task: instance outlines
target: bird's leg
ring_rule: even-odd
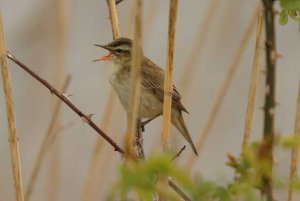
[[[144,126],[156,118],[162,114],[160,113],[158,114],[157,115],[142,122],[143,121],[140,121],[139,125],[141,128],[143,133],[145,130]]]

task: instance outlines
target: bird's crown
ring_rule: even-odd
[[[132,40],[127,38],[122,38],[124,37],[120,38],[119,38],[115,40],[108,44],[106,45],[113,48],[120,47],[130,47],[131,49],[132,45]]]

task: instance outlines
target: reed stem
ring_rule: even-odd
[[[5,45],[4,32],[1,12],[0,15],[0,60],[3,86],[5,97],[7,116],[8,129],[10,149],[10,153],[11,157],[13,174],[14,178],[14,183],[16,198],[17,201],[24,201],[23,189],[22,170],[21,166],[19,146],[17,133],[16,128],[16,122],[14,112],[14,107],[13,98],[12,87],[9,69],[6,58],[7,56],[6,49]]]
[[[243,149],[247,147],[251,133],[252,127],[252,122],[254,107],[256,93],[257,83],[258,78],[260,70],[262,54],[263,50],[262,44],[263,34],[263,10],[261,5],[259,9],[258,16],[256,34],[256,40],[255,51],[253,60],[251,78],[249,91],[248,96],[248,100],[246,113],[245,124],[244,134],[243,141]]]

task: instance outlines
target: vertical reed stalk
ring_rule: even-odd
[[[30,175],[28,186],[25,193],[25,199],[26,201],[30,201],[38,177],[44,160],[46,155],[49,150],[51,143],[56,136],[56,133],[54,133],[55,127],[57,124],[58,117],[62,103],[62,101],[57,101],[54,107],[51,119],[44,138],[40,147],[36,161],[35,161],[33,169]],[[64,93],[67,89],[68,86],[70,82],[71,77],[67,76],[61,90]]]
[[[266,150],[263,154],[264,162],[266,170],[262,176],[262,181],[263,185],[262,194],[265,195],[268,201],[274,201],[273,192],[273,183],[272,179],[273,165],[273,150],[274,138],[275,116],[275,108],[276,104],[275,100],[276,94],[275,88],[276,74],[276,63],[277,57],[275,33],[274,16],[274,0],[262,0],[264,7],[265,21],[266,43],[265,41],[266,51],[266,88],[267,88],[265,96],[264,113],[264,133],[263,138],[266,146]]]
[[[210,113],[207,121],[204,128],[201,132],[200,134],[200,138],[198,139],[196,147],[198,151],[198,152],[200,156],[201,149],[207,138],[209,133],[213,126],[217,116],[221,108],[224,99],[226,95],[231,84],[232,80],[239,65],[242,57],[245,52],[248,43],[249,43],[252,33],[254,30],[256,24],[257,16],[257,12],[256,12],[251,19],[245,31],[238,48],[233,59],[233,61],[222,85],[218,92],[218,94],[214,102],[213,107]],[[190,156],[186,163],[186,168],[190,170],[193,166],[195,164],[196,158],[193,154],[192,156]]]
[[[192,48],[190,50],[188,56],[184,65],[183,65],[185,70],[184,70],[182,75],[179,81],[179,85],[182,91],[182,97],[185,97],[186,92],[187,94],[187,89],[189,85],[193,79],[195,73],[195,69],[200,67],[196,65],[202,55],[205,46],[208,40],[209,34],[211,30],[212,25],[214,21],[218,15],[220,6],[221,5],[220,0],[211,0],[208,7],[205,11],[204,17],[203,20],[200,25],[197,34],[197,36]]]
[[[93,200],[92,195],[96,180],[95,178],[99,169],[100,159],[99,157],[103,146],[104,141],[102,138],[98,139],[95,145],[93,154],[88,170],[87,177],[85,182],[84,187],[82,198],[81,201],[86,201]],[[117,39],[117,38],[121,37],[120,30],[119,32],[118,17],[116,8],[116,4],[115,0],[107,0],[108,9],[110,14],[110,16],[111,26],[113,34],[113,39]],[[106,129],[109,125],[110,122],[113,115],[113,109],[115,105],[116,101],[116,98],[111,89],[109,96],[107,100],[105,112],[104,112],[102,121],[100,124],[103,129]],[[109,161],[106,161],[106,166],[108,162]],[[101,182],[103,179],[102,177]]]
[[[143,153],[142,147],[137,147],[135,141],[136,137],[136,133],[140,133],[139,131],[140,129],[137,130],[137,115],[139,103],[140,84],[140,80],[142,49],[141,44],[142,46],[142,16],[143,0],[135,0],[135,17],[134,38],[133,51],[132,53],[133,57],[132,57],[131,80],[130,87],[131,89],[129,101],[128,123],[128,127],[126,135],[125,144],[125,153],[126,151],[125,157],[128,159],[135,159],[140,158],[139,154]]]
[[[256,31],[256,40],[255,51],[253,60],[251,78],[249,91],[248,96],[248,103],[246,113],[245,124],[243,142],[243,149],[247,147],[251,133],[252,127],[252,122],[254,106],[256,93],[257,83],[258,78],[261,64],[261,60],[263,49],[262,45],[263,25],[263,8],[260,6],[258,14],[257,26]]]
[[[54,39],[56,43],[55,52],[55,59],[56,63],[55,72],[56,75],[53,82],[58,86],[63,86],[65,80],[67,43],[69,23],[70,6],[70,0],[58,0],[57,3],[58,3],[56,11],[58,13],[57,18],[56,24],[57,30],[56,38]],[[60,136],[56,135],[56,139],[51,147],[49,145],[49,158],[47,168],[48,175],[47,173],[48,180],[46,190],[48,195],[47,198],[50,201],[55,200],[59,200],[60,178],[60,159],[61,143]],[[53,127],[58,128],[61,124],[61,117],[57,116],[56,124]],[[55,107],[55,102],[59,100],[54,100],[51,105]]]
[[[3,82],[3,86],[5,97],[6,106],[7,114],[7,119],[9,135],[10,152],[11,156],[13,173],[16,198],[17,201],[24,201],[22,176],[20,156],[18,138],[16,131],[16,124],[14,112],[13,96],[11,82],[9,69],[6,58],[6,50],[4,37],[4,33],[2,21],[2,16],[0,12],[0,59],[2,78]]]
[[[113,34],[113,38],[116,39],[121,37],[120,31],[119,29],[118,16],[116,6],[116,1],[114,0],[107,0],[107,4],[108,2],[110,16],[112,29]]]
[[[147,26],[144,26],[144,38],[145,44],[148,40],[146,39],[149,38],[149,37],[154,30],[153,28],[154,18],[157,17],[157,11],[159,7],[162,2],[163,1],[151,1],[150,5],[147,8],[147,13],[145,13],[145,19],[144,21]],[[146,44],[145,45],[146,47]]]
[[[162,148],[163,146],[164,151],[169,151],[171,144],[170,128],[171,122],[172,100],[173,87],[174,73],[174,63],[175,41],[175,36],[176,24],[177,16],[178,4],[178,0],[170,0],[169,15],[168,41],[167,58],[165,73],[164,84],[164,90],[163,115],[163,130],[161,138]]]
[[[170,0],[169,9],[169,20],[168,35],[167,56],[166,67],[165,71],[164,84],[164,90],[163,113],[163,129],[161,137],[161,141],[162,147],[165,152],[169,152],[171,147],[171,143],[170,128],[171,123],[172,101],[173,88],[174,72],[174,59],[175,45],[176,25],[178,5],[178,0]],[[168,176],[163,176],[159,179],[163,186],[168,186]],[[164,201],[167,199],[159,193],[159,200]]]
[[[292,150],[291,162],[290,169],[290,181],[291,183],[288,190],[288,196],[287,201],[293,201],[294,199],[294,193],[292,185],[293,185],[293,181],[295,181],[298,179],[297,168],[298,170],[299,147],[293,147]],[[295,124],[294,131],[294,135],[297,140],[300,141],[300,83],[299,81],[298,92],[297,104],[296,113]]]
[[[113,157],[109,154],[103,154],[106,152],[102,152],[102,157],[98,158],[101,159],[102,163],[99,162],[99,165],[94,168],[95,170],[93,179],[92,183],[90,183],[89,187],[91,188],[89,193],[90,193],[87,198],[89,197],[91,199],[86,199],[86,201],[96,200],[100,200],[98,196],[100,195],[99,189],[102,189],[104,184],[105,185],[107,181],[106,180],[107,177],[110,177],[110,175],[112,167],[111,167],[113,163],[112,164]],[[99,170],[101,170],[101,172],[99,175]]]
[[[83,195],[81,200],[84,201],[89,201],[94,199],[92,199],[93,187],[95,186],[95,182],[96,182],[95,178],[99,169],[100,158],[99,158],[104,142],[103,138],[99,138],[96,143],[91,161],[88,170],[88,172],[86,180],[84,187]],[[105,130],[107,129],[111,120],[115,103],[115,97],[113,93],[110,93],[110,95],[107,101],[104,114],[103,113],[103,117],[100,128],[101,127]]]

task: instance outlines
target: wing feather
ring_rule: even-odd
[[[155,64],[150,60],[146,58],[142,64],[141,75],[141,86],[145,89],[152,90],[155,96],[162,102],[163,102],[164,96],[164,71]],[[188,112],[184,107],[181,102],[181,96],[180,94],[174,85],[173,84],[172,102],[172,106],[176,108],[184,111],[188,113]]]

